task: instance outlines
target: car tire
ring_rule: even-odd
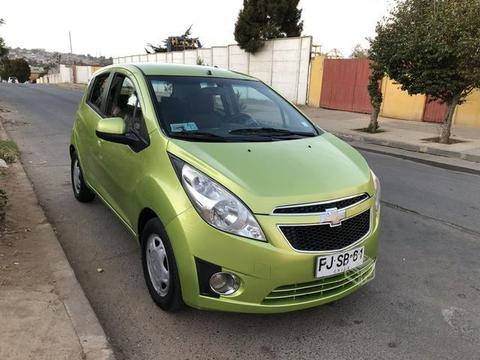
[[[95,193],[89,188],[85,182],[83,177],[83,173],[81,169],[80,163],[76,154],[77,153],[73,153],[71,157],[71,180],[73,192],[76,199],[81,202],[91,202],[95,197]]]
[[[182,296],[181,287],[174,252],[167,234],[163,226],[157,217],[148,221],[144,227],[141,237],[142,255],[142,263],[144,275],[147,287],[150,294],[155,303],[163,310],[171,312],[177,311],[184,307]]]

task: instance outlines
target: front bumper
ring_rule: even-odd
[[[213,228],[202,220],[194,208],[190,208],[169,223],[166,229],[173,247],[179,272],[183,298],[187,305],[201,309],[254,313],[272,313],[292,311],[312,307],[337,300],[355,291],[374,277],[378,247],[379,215],[373,208],[373,198],[350,210],[350,216],[372,207],[372,212],[370,232],[361,242],[353,244],[341,251],[364,245],[366,260],[362,267],[346,273],[323,279],[316,279],[314,275],[315,261],[319,255],[335,253],[337,251],[310,253],[303,253],[293,250],[278,229],[277,224],[319,221],[317,216],[291,217],[287,216],[255,215],[269,242],[262,242],[225,233]],[[195,258],[220,266],[222,270],[234,273],[241,279],[240,289],[232,295],[215,298],[200,294]]]

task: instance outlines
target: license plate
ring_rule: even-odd
[[[315,277],[320,278],[330,276],[345,272],[360,266],[363,264],[364,256],[364,247],[360,247],[351,250],[336,254],[332,255],[321,256],[317,258],[316,264]]]

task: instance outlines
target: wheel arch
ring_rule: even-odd
[[[75,152],[76,154],[76,150],[73,144],[70,144],[69,148],[70,160]]]
[[[166,228],[170,222],[187,209],[192,206],[186,194],[184,195],[178,191],[180,186],[172,167],[170,176],[164,172],[160,174],[147,174],[139,181],[135,185],[135,193],[133,197],[135,201],[128,216],[131,221],[132,229],[137,233],[137,237],[140,241],[143,228],[148,220],[152,218],[158,218],[162,225]]]
[[[160,219],[156,212],[150,208],[146,207],[140,212],[137,223],[137,228],[138,240],[141,241],[141,238],[143,230],[145,226],[148,221],[154,218],[156,218]]]

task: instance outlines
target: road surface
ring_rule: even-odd
[[[450,359],[480,359],[480,176],[458,172],[375,153],[363,152],[372,168],[380,177],[383,187],[381,250],[375,280],[349,297],[330,305],[293,313],[266,316],[207,312],[190,309],[174,314],[167,314],[158,309],[150,299],[143,281],[139,248],[127,231],[108,209],[97,199],[91,205],[75,202],[70,188],[68,147],[75,110],[81,96],[79,91],[43,85],[0,84],[0,105],[6,105],[13,112],[8,114],[7,130],[20,147],[25,168],[83,288],[107,334],[119,359]],[[104,269],[103,273],[96,272],[99,267]]]

